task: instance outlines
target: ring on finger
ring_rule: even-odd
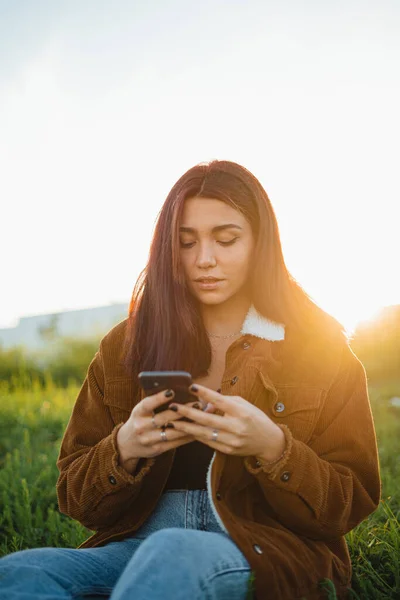
[[[212,441],[217,441],[219,431],[216,429],[214,429],[212,435]]]

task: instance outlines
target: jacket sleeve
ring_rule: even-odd
[[[98,530],[111,525],[121,516],[121,512],[128,507],[132,508],[132,503],[139,494],[143,480],[154,462],[154,458],[140,459],[135,475],[129,474],[119,463],[119,455],[117,447],[116,438],[119,429],[123,424],[114,425],[108,408],[104,403],[104,369],[100,342],[100,347],[89,366],[87,374],[76,400],[71,416],[63,437],[57,464],[59,475],[56,487],[60,511],[73,518],[89,529]]]
[[[257,479],[264,495],[279,522],[296,533],[312,539],[325,540],[345,535],[378,507],[381,493],[380,469],[375,431],[368,394],[365,369],[347,345],[344,350],[340,369],[325,397],[325,402],[316,427],[316,435],[308,445],[294,438],[288,426],[279,425],[284,431],[287,443],[284,456],[272,466],[256,466],[254,457],[245,457],[245,466]]]

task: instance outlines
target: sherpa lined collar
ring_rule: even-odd
[[[244,334],[250,334],[263,339],[271,341],[282,341],[285,337],[285,329],[284,325],[270,320],[263,316],[255,309],[254,305],[252,305],[249,310],[242,326],[241,333]]]

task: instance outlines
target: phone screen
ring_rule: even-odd
[[[138,376],[141,387],[144,389],[147,395],[153,395],[164,390],[171,389],[176,393],[172,400],[167,400],[165,404],[155,408],[154,412],[157,413],[166,410],[171,402],[184,404],[188,402],[194,402],[197,398],[189,392],[188,388],[192,383],[192,378],[190,373],[183,371],[142,371]]]

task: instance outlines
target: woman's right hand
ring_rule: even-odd
[[[185,434],[169,427],[166,425],[182,417],[172,410],[168,409],[154,415],[155,428],[152,419],[154,409],[163,404],[172,402],[174,397],[173,390],[171,395],[167,397],[165,391],[143,398],[133,409],[128,419],[119,430],[117,436],[117,442],[121,465],[129,472],[133,473],[140,458],[155,457],[171,449],[194,441],[194,436]],[[166,426],[165,431],[168,440],[164,442],[161,436],[162,426]],[[191,406],[196,405],[196,400],[187,404]]]

